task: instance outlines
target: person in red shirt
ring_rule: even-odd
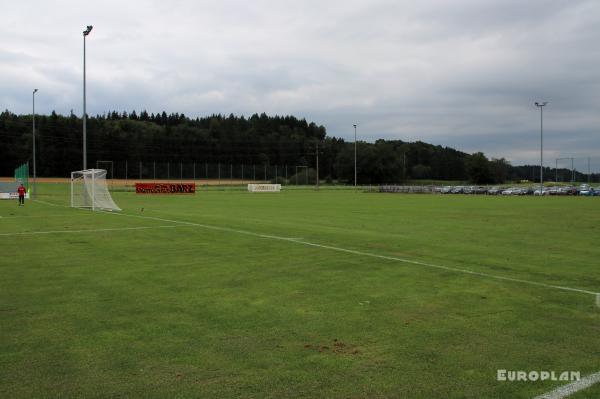
[[[26,188],[22,185],[24,184],[20,184],[17,191],[18,192],[19,202],[19,206],[23,205],[24,207],[24,201],[26,190]]]

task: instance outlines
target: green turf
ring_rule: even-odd
[[[127,216],[77,210],[45,203],[67,205],[67,186],[49,185],[40,187],[39,202],[29,202],[19,209],[14,201],[0,202],[0,358],[0,398],[136,397],[151,398],[533,398],[565,382],[497,382],[496,370],[575,370],[584,375],[600,371],[600,311],[591,295],[483,277],[306,245],[311,243],[591,291],[600,292],[600,202],[599,198],[446,196],[382,194],[343,190],[291,190],[276,194],[235,191],[202,191],[193,196],[145,196],[119,191],[113,196]],[[600,397],[598,384],[574,396],[579,399]],[[89,229],[104,231],[74,233],[69,231]],[[167,220],[205,225],[182,225]]]

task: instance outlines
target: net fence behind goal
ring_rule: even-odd
[[[14,172],[15,182],[19,184],[23,184],[25,188],[29,191],[29,186],[28,182],[29,174],[29,164],[25,163],[16,168]]]
[[[121,210],[114,202],[107,187],[106,180],[107,171],[103,169],[87,169],[89,170],[75,171],[71,173],[71,207],[90,208],[94,210],[98,209],[103,210]]]

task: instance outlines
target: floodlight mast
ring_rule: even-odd
[[[357,124],[353,124],[355,136],[354,134],[354,185],[356,188],[357,184]]]
[[[32,150],[33,172],[33,183],[31,193],[31,197],[33,198],[35,194],[36,187],[36,146],[35,123],[35,95],[38,89],[34,89],[32,95],[32,133],[33,137],[32,144]]]
[[[549,103],[547,102],[535,102],[534,105],[540,109],[540,197],[543,197],[543,107]]]
[[[86,127],[86,38],[90,33],[94,27],[89,24],[83,32],[83,42],[84,46],[83,57],[83,170],[87,170],[87,162],[86,139],[86,134],[87,136]]]

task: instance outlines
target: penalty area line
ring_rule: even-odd
[[[403,258],[378,254],[339,247],[309,242],[301,239],[258,233],[250,231],[218,226],[209,225],[198,223],[148,216],[135,215],[131,214],[106,212],[107,214],[138,218],[174,223],[191,226],[220,231],[230,232],[257,237],[290,242],[302,245],[361,256],[381,259],[448,271],[476,276],[492,279],[524,284],[545,288],[578,293],[595,296],[596,304],[600,308],[600,292],[596,292],[588,290],[521,279],[497,275],[488,273],[453,267],[433,264],[425,262]]]
[[[567,397],[577,392],[588,388],[595,384],[600,383],[600,372],[599,372],[586,376],[579,380],[563,386],[557,388],[551,391],[536,397],[533,399],[562,399]]]

